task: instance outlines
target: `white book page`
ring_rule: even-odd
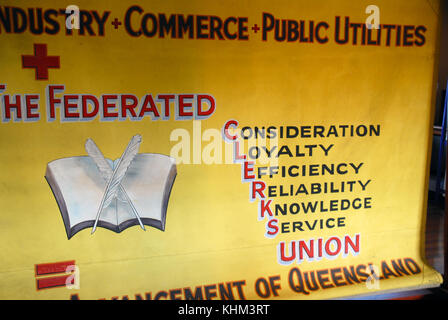
[[[149,218],[161,221],[164,213],[164,208],[163,208],[165,188],[171,169],[175,164],[174,159],[164,155],[158,154],[137,154],[129,167],[123,180],[122,184],[141,218]],[[129,216],[129,212],[122,215],[120,210],[119,217],[120,223]],[[131,218],[135,218],[131,211]]]
[[[50,162],[48,165],[61,192],[66,204],[71,227],[84,221],[95,220],[103,195],[106,185],[106,181],[102,178],[96,165],[90,157],[80,156],[60,159]],[[115,200],[108,207],[103,209],[99,220],[101,220],[115,225],[117,221],[116,214]]]

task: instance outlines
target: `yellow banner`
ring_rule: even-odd
[[[79,1],[67,7],[59,2],[7,1],[0,6],[0,136],[1,240],[0,299],[327,299],[440,285],[442,276],[425,263],[423,249],[433,103],[439,1],[412,0],[378,1],[321,0],[317,1],[150,1]]]

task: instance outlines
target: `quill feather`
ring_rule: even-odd
[[[113,174],[113,171],[110,165],[107,161],[102,153],[97,146],[93,140],[89,138],[86,142],[85,147],[86,150],[91,159],[94,161],[97,166],[99,170],[100,174],[105,181],[108,182]],[[123,199],[122,193],[121,195],[120,193],[118,199],[121,201],[126,202],[126,199]]]
[[[109,181],[113,174],[113,171],[110,165],[106,160],[98,147],[93,140],[89,138],[86,142],[85,147],[88,154],[95,163],[99,169],[100,173],[104,180]],[[141,227],[145,231],[144,226],[131,200],[122,185],[120,185],[119,190],[125,199],[121,200],[129,204]]]
[[[98,168],[100,173],[104,180],[109,181],[113,173],[112,169],[97,146],[92,139],[89,138],[86,142],[85,147],[85,148],[88,154],[92,159],[94,161]]]
[[[91,233],[95,232],[99,218],[101,212],[103,208],[108,206],[112,200],[116,197],[122,180],[125,176],[126,172],[135,156],[137,155],[141,141],[141,135],[135,135],[131,140],[128,145],[126,149],[119,160],[117,165],[112,175],[108,181],[96,218],[96,220]]]

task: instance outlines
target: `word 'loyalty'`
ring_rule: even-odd
[[[279,148],[276,146],[269,148],[265,146],[257,146],[249,147],[247,155],[250,159],[257,159],[261,157],[259,156],[265,155],[268,157],[275,157],[277,158],[282,156],[293,157],[303,157],[307,156],[311,157],[317,153],[322,153],[323,151],[324,156],[328,156],[330,150],[333,148],[334,144],[326,146],[322,144],[314,144],[312,145],[297,145],[292,148],[288,145],[284,145]]]

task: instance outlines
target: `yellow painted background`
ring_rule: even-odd
[[[287,286],[287,273],[294,265],[282,266],[277,263],[276,246],[279,241],[360,233],[362,237],[360,256],[298,264],[302,271],[372,262],[378,264],[383,260],[412,257],[425,269],[423,274],[381,282],[381,291],[439,283],[442,277],[423,262],[423,251],[429,145],[432,122],[432,105],[438,22],[438,2],[419,0],[376,1],[381,10],[381,23],[427,26],[425,47],[339,46],[333,42],[334,16],[347,16],[355,22],[365,22],[367,1],[302,1],[203,1],[99,2],[77,1],[79,8],[98,11],[111,10],[104,37],[55,35],[0,34],[0,83],[8,84],[6,94],[40,93],[41,121],[34,123],[0,123],[0,205],[0,298],[65,299],[77,292],[82,299],[94,299],[148,292],[246,279],[246,297],[256,299],[253,284],[261,276],[281,275],[283,288],[279,299],[330,298],[372,293],[364,284],[320,291],[308,297],[293,294]],[[214,115],[201,123],[202,129],[220,129],[227,119],[236,118],[241,126],[294,125],[381,124],[381,137],[372,138],[308,139],[314,143],[335,144],[329,159],[316,157],[306,160],[314,163],[365,162],[360,177],[373,180],[368,189],[375,207],[364,212],[346,214],[347,228],[277,236],[274,240],[264,238],[265,223],[257,220],[258,203],[250,203],[248,185],[240,182],[240,165],[178,165],[178,173],[169,201],[165,233],[150,227],[146,233],[136,226],[117,234],[100,227],[92,237],[89,229],[83,230],[68,241],[56,202],[44,177],[46,164],[54,159],[85,154],[84,143],[87,138],[93,138],[107,158],[118,159],[132,135],[139,133],[144,137],[139,151],[168,154],[175,143],[168,140],[173,129],[184,128],[192,132],[192,121],[152,121],[147,118],[139,122],[87,122],[65,123],[45,121],[45,87],[49,84],[66,84],[66,93],[93,94],[130,93],[140,97],[148,93],[209,93],[215,97],[217,105]],[[186,40],[130,37],[122,26],[117,31],[109,24],[115,16],[122,20],[126,9],[133,4],[138,4],[147,12],[171,14],[175,13],[249,17],[249,27],[254,23],[261,25],[261,12],[269,12],[279,18],[326,21],[330,24],[328,45],[262,42],[261,33],[253,34],[249,29],[250,41]],[[34,264],[75,260],[81,271],[81,286],[78,291],[63,288],[35,291]],[[21,68],[20,54],[32,54],[33,43],[47,43],[49,55],[61,55],[61,69],[49,69],[50,81],[35,81],[33,70]],[[65,4],[52,1],[43,1],[38,5],[43,8],[63,8]],[[22,8],[35,7],[33,2],[8,3]],[[287,143],[293,145],[303,141],[290,139]],[[280,179],[286,185],[297,180]]]

